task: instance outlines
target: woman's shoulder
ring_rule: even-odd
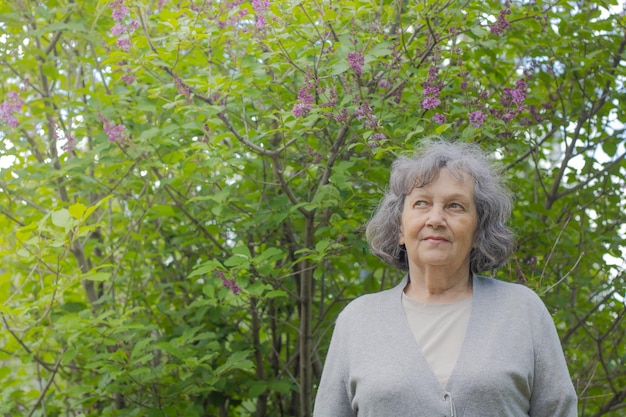
[[[357,316],[358,317],[363,317],[369,314],[380,314],[381,311],[388,311],[390,304],[394,304],[394,300],[400,303],[403,284],[401,283],[392,288],[373,293],[370,293],[361,295],[349,302],[340,314],[340,316],[349,317]]]
[[[487,299],[504,301],[509,302],[513,302],[518,305],[525,305],[529,307],[546,307],[538,294],[534,290],[523,284],[508,282],[493,278],[478,275],[474,277],[474,288],[475,294],[479,294],[481,298]]]

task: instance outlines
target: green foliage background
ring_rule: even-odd
[[[309,416],[334,319],[345,303],[359,295],[391,286],[402,276],[369,255],[363,236],[364,225],[385,189],[391,159],[412,152],[423,139],[439,137],[476,142],[499,158],[517,198],[512,222],[520,247],[507,266],[494,275],[504,280],[524,283],[540,293],[557,324],[580,401],[580,416],[618,416],[626,406],[624,247],[624,49],[626,45],[626,17],[616,1],[452,1],[418,0],[274,1],[178,1],[2,0],[0,25],[1,97],[4,104],[16,96],[24,101],[17,111],[0,113],[0,211],[0,416]],[[423,110],[424,84],[435,69],[441,103],[435,110]],[[521,78],[528,83],[523,107],[505,99]],[[306,115],[294,116],[294,106],[307,102],[302,91],[314,97]],[[479,110],[489,115],[484,125],[471,126],[468,114]],[[363,53],[362,74],[349,65],[348,53]],[[117,23],[112,12],[125,8],[129,11]],[[127,28],[118,36],[111,31],[119,22]],[[436,112],[447,118],[442,125],[432,120]],[[127,52],[119,39],[130,40]]]

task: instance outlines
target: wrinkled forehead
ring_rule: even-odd
[[[409,194],[415,188],[421,188],[426,186],[432,182],[437,180],[442,170],[447,170],[454,178],[460,182],[464,182],[473,179],[467,170],[457,164],[444,164],[441,166],[436,165],[426,168],[428,169],[416,169],[411,175],[407,176],[404,189],[404,194]]]

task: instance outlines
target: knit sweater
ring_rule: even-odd
[[[342,311],[336,323],[315,402],[314,417],[491,417],[577,417],[577,400],[554,324],[544,304],[534,292],[526,287],[474,275],[472,310],[461,352],[446,386],[443,390],[423,356],[410,330],[401,302],[401,294],[407,283],[407,277],[395,288],[357,298]]]

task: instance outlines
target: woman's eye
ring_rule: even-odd
[[[457,203],[451,203],[450,206],[453,209],[458,209],[460,210],[464,208],[461,204]]]
[[[428,203],[426,201],[422,200],[418,200],[414,202],[414,206],[417,207],[424,206]]]

